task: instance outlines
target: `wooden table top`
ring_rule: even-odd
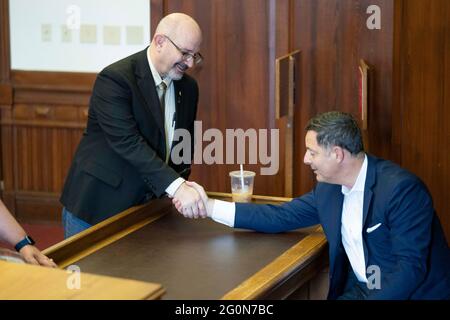
[[[144,299],[158,299],[163,295],[164,291],[161,285],[153,283],[95,275],[86,273],[69,273],[68,271],[12,262],[0,261],[0,300],[89,300],[93,299],[98,300],[133,299],[131,300]],[[74,278],[79,275],[79,280]]]
[[[126,277],[131,279],[161,283],[167,291],[162,299],[219,299],[229,291],[277,258],[284,252],[306,237],[307,233],[299,231],[279,234],[264,234],[251,231],[233,229],[208,219],[194,220],[186,219],[176,212],[171,212],[125,237],[74,263],[83,271],[116,277]]]
[[[326,261],[327,241],[319,226],[280,234],[266,234],[230,228],[207,219],[193,220],[187,219],[178,214],[169,199],[158,199],[144,205],[131,208],[45,250],[44,253],[50,257],[62,268],[74,264],[80,267],[81,271],[110,276],[161,283],[167,292],[162,298],[175,299],[234,299],[283,298],[322,269]],[[253,196],[253,203],[262,203],[281,204],[291,199],[274,197]],[[209,193],[211,197],[226,200],[231,200],[231,194]]]

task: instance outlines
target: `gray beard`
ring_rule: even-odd
[[[170,69],[166,76],[167,77],[171,79],[172,80],[180,80],[183,76],[185,74],[181,74],[176,71],[175,68],[171,68],[173,69]]]

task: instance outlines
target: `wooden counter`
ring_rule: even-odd
[[[234,229],[217,223],[209,219],[186,219],[177,212],[169,199],[161,199],[125,211],[85,231],[47,249],[44,253],[53,258],[61,268],[75,263],[84,272],[151,282],[161,283],[166,290],[165,299],[280,299],[287,298],[320,271],[327,263],[327,244],[326,239],[320,228],[316,227],[278,234],[265,234],[246,230]],[[257,203],[281,204],[291,199],[254,196],[253,201]],[[230,201],[230,194],[210,193],[211,197]]]
[[[119,299],[123,300],[152,299],[159,299],[164,292],[161,285],[132,280],[122,279],[83,273],[77,274],[58,269],[54,269],[38,266],[2,261],[0,261],[0,300],[68,300],[70,299],[89,300],[93,299],[98,300],[112,300]],[[73,277],[79,275],[79,281]]]

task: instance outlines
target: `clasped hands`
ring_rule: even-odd
[[[184,217],[189,218],[195,218],[193,219],[211,217],[213,204],[211,199],[208,198],[205,191],[201,186],[194,182],[186,181],[178,188],[174,196],[172,201],[176,208]]]

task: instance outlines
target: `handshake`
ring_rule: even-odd
[[[214,203],[214,200],[208,198],[205,191],[203,187],[194,182],[186,181],[178,188],[174,196],[172,201],[176,208],[184,217],[197,219],[198,218],[204,218],[212,216],[212,211]]]

